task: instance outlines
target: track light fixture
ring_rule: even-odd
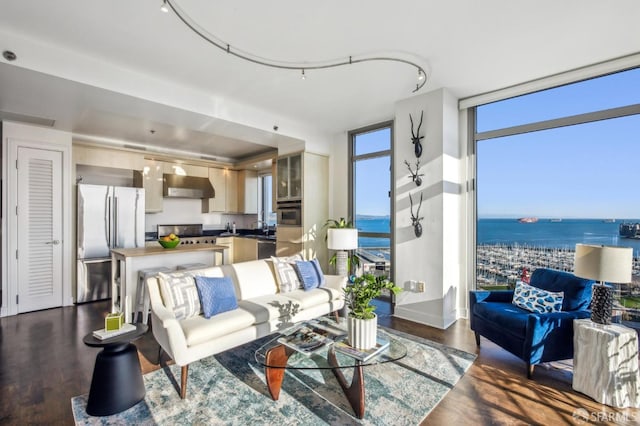
[[[219,39],[202,28],[181,9],[178,6],[176,0],[164,0],[160,9],[164,12],[169,12],[169,7],[185,25],[196,34],[212,45],[224,51],[241,59],[261,65],[281,69],[297,70],[301,71],[301,78],[306,80],[305,69],[324,69],[331,68],[358,63],[376,61],[397,62],[409,65],[417,69],[417,81],[416,86],[413,92],[419,91],[426,83],[428,79],[428,75],[423,67],[411,61],[400,57],[388,56],[372,56],[362,55],[355,57],[349,56],[348,59],[338,59],[320,62],[315,62],[295,63],[278,61],[262,57],[234,48],[229,44]]]

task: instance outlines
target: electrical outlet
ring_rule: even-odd
[[[414,280],[410,280],[405,283],[405,289],[408,291],[415,291],[416,289],[416,281]]]
[[[424,292],[425,292],[425,282],[423,281],[418,281],[416,287],[416,291],[421,293]]]

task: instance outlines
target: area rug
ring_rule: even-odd
[[[181,400],[176,390],[180,379],[180,367],[173,365],[144,375],[146,398],[135,406],[116,415],[104,417],[93,417],[86,414],[87,395],[72,398],[71,402],[75,421],[79,425],[190,425],[194,424],[259,425],[266,424],[283,426],[288,425],[360,424],[369,425],[418,425],[458,381],[475,360],[475,355],[458,350],[422,338],[391,330],[385,330],[407,346],[407,356],[397,362],[365,367],[366,412],[362,420],[356,418],[336,379],[330,370],[287,370],[278,401],[272,401],[266,386],[263,369],[254,359],[254,351],[271,338],[262,339],[190,364],[187,399]],[[350,371],[346,368],[343,372],[350,383]]]

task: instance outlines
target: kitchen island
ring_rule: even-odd
[[[216,254],[222,254],[222,264],[228,264],[228,246],[209,244],[180,245],[172,249],[166,249],[160,246],[122,249],[111,249],[112,267],[111,279],[112,289],[112,312],[123,312],[125,316],[125,322],[134,322],[134,310],[137,304],[138,272],[143,269],[161,267],[173,269],[180,265],[195,263],[200,263],[210,266],[216,265]]]

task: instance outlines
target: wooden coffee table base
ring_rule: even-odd
[[[333,368],[332,370],[350,404],[354,411],[357,418],[363,419],[365,411],[365,394],[363,370],[363,365],[358,365],[354,367],[353,376],[351,385],[348,385],[346,380],[338,363],[333,348],[330,348],[328,352],[328,362]],[[278,400],[285,371],[288,359],[296,351],[284,345],[280,345],[266,351],[265,374],[268,389],[273,400]]]

